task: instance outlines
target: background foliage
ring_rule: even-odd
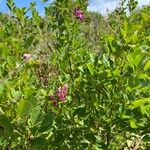
[[[70,0],[56,0],[49,6],[45,7],[45,14],[42,18],[35,8],[36,3],[31,3],[29,8],[17,8],[12,0],[7,0],[7,4],[10,10],[11,14],[0,14],[0,149],[10,149],[17,150],[21,149],[41,150],[48,149],[52,150],[59,149],[65,150],[69,149],[74,150],[102,150],[107,149],[114,150],[139,149],[148,150],[150,147],[150,66],[150,6],[145,6],[141,9],[137,9],[137,3],[133,0],[129,0],[127,6],[124,0],[116,10],[105,17],[95,12],[88,12],[86,9],[88,4],[86,0],[82,1],[78,0],[74,1]],[[62,87],[67,84],[68,88],[65,99],[61,101],[58,96],[55,102],[51,97],[52,95],[56,95],[59,87]],[[85,18],[82,22],[75,16],[74,11],[75,8],[81,9]],[[27,11],[31,11],[31,17],[26,15]],[[128,9],[128,15],[126,9]]]

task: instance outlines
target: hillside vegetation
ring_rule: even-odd
[[[7,5],[10,11],[9,15],[1,12],[0,17],[0,149],[5,150],[139,150],[150,150],[150,6],[145,6],[141,8],[137,8],[137,2],[133,0],[124,1],[120,5],[116,10],[105,17],[96,12],[91,12],[87,11],[87,0],[56,0],[50,5],[45,8],[45,15],[41,17],[35,7],[36,5],[33,1],[28,8],[17,8],[12,0],[7,0]],[[30,11],[32,15],[26,15]]]

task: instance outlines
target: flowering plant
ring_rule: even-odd
[[[55,91],[54,95],[52,95],[49,97],[51,101],[52,99],[54,106],[57,106],[59,101],[65,102],[64,101],[66,98],[68,91],[68,86],[66,83],[63,87],[60,87]]]
[[[75,8],[74,11],[74,16],[77,16],[75,17],[81,21],[85,20],[85,17],[81,9],[79,8]]]
[[[149,140],[150,124],[150,60],[149,56],[150,30],[149,26],[150,22],[149,5],[138,10],[134,11],[136,4],[135,0],[130,0],[127,6],[124,0],[120,9],[105,17],[95,12],[89,12],[86,10],[87,4],[87,0],[56,0],[50,5],[45,7],[45,16],[40,16],[35,7],[36,5],[33,1],[28,8],[17,8],[12,0],[6,0],[11,13],[7,14],[0,13],[0,150],[94,150],[113,150],[134,149],[149,150],[150,144]],[[129,13],[127,16],[124,6],[128,7]],[[30,17],[27,16],[29,10],[31,13]],[[87,21],[82,23],[85,17]]]

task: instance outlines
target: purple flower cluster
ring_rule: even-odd
[[[81,9],[77,8],[75,8],[74,11],[74,16],[77,16],[75,17],[81,21],[85,20],[85,17]]]
[[[67,95],[68,91],[68,86],[66,83],[63,87],[59,87],[54,94],[55,95],[52,95],[48,98],[53,102],[54,106],[58,106],[58,101],[60,101],[64,102],[65,99]]]

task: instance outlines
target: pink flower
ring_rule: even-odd
[[[77,16],[75,17],[81,21],[82,21],[86,18],[85,17],[83,13],[82,10],[78,9],[80,8],[75,8],[74,11],[74,16]]]
[[[27,60],[31,58],[31,54],[26,53],[24,54],[23,55],[23,59]]]
[[[59,87],[54,94],[54,95],[49,96],[49,98],[52,102],[53,101],[54,106],[57,106],[58,104],[58,100],[63,101],[63,103],[66,98],[68,91],[68,86],[66,83],[63,87]]]
[[[59,87],[57,91],[56,90],[56,94],[59,99],[59,100],[64,101],[67,95],[68,89],[68,85],[66,83],[63,87]]]

